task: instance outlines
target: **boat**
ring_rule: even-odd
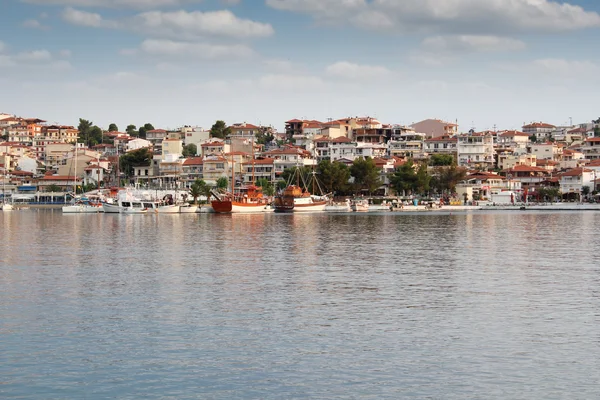
[[[172,194],[168,194],[163,197],[162,203],[157,206],[155,210],[157,213],[164,214],[175,214],[180,212],[180,205],[176,203],[174,198]]]
[[[180,205],[179,212],[182,213],[197,213],[199,207],[195,205],[191,205],[186,203],[187,204],[184,204]]]
[[[272,203],[268,197],[263,196],[262,188],[254,185],[249,185],[240,188],[238,192],[234,194],[230,192],[222,194],[213,193],[214,200],[211,203],[215,213],[262,213],[274,211],[270,204]]]
[[[144,204],[140,202],[123,202],[128,204],[125,204],[121,207],[120,212],[122,214],[147,214],[148,212],[148,208],[144,207]]]
[[[383,212],[392,210],[392,205],[385,201],[380,204],[373,204],[369,199],[363,198],[356,198],[358,199],[353,199],[351,203],[352,211],[359,212]]]
[[[369,210],[369,203],[367,199],[353,199],[351,203],[351,207],[352,211],[357,212],[368,212]]]
[[[296,179],[297,183],[288,185],[275,199],[273,206],[276,212],[324,212],[330,198],[326,195],[315,195],[317,187],[321,193],[322,192],[316,178],[316,174],[313,170],[312,177],[312,193],[308,191],[306,182],[302,179],[304,187],[300,186],[301,173],[298,167],[290,180]]]
[[[253,183],[249,185],[240,187],[237,193],[235,191],[235,172],[233,156],[231,157],[232,167],[231,192],[224,193],[210,192],[215,199],[210,202],[215,213],[263,213],[275,211],[271,206],[271,199],[263,195],[262,188],[254,184],[254,156],[252,160]]]
[[[5,185],[7,177],[7,168],[5,165],[4,170],[4,174],[2,188],[2,202],[0,205],[0,210],[5,211],[11,211],[14,209],[13,205],[7,202],[6,200],[5,189]]]
[[[346,201],[338,203],[333,202],[329,202],[325,207],[324,211],[327,212],[350,212],[352,211],[351,204],[349,199],[346,200]]]
[[[62,207],[62,213],[96,213],[103,212],[103,209],[101,205],[94,203],[92,203],[88,200],[86,198],[78,200],[73,204]]]

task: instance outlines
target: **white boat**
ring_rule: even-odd
[[[351,207],[352,211],[357,212],[368,212],[369,210],[369,203],[367,199],[353,199],[351,203]]]
[[[70,205],[62,207],[62,213],[98,213],[103,211],[101,206],[94,205],[87,203],[81,202]]]
[[[125,207],[121,208],[120,213],[125,214],[130,214],[134,215],[139,214],[147,214],[149,209],[145,208],[144,208],[129,206],[130,207]]]
[[[104,202],[102,204],[103,211],[106,213],[118,213],[120,212],[120,208],[118,204],[115,204]]]
[[[145,214],[149,211],[148,204],[138,201],[134,201],[130,202],[126,201],[121,201],[123,202],[119,202],[120,206],[120,213],[125,214]]]
[[[335,203],[331,202],[325,206],[325,212],[351,212],[352,210],[350,203],[350,200],[347,199],[345,202],[341,203]]]
[[[158,213],[165,214],[175,214],[180,212],[180,206],[176,204],[174,205],[160,205],[154,210]]]
[[[182,213],[197,213],[198,211],[198,206],[194,205],[184,204],[185,205],[180,205],[179,212]]]
[[[3,211],[11,211],[15,208],[10,204],[8,203],[4,203],[0,205],[0,209]]]

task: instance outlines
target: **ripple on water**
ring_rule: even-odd
[[[598,351],[600,260],[596,230],[600,213],[507,213],[338,215],[183,215],[161,216],[74,215],[32,210],[0,215],[2,226],[0,284],[0,392],[3,397],[48,398],[324,398],[599,398],[597,356]]]

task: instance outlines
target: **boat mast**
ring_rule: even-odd
[[[252,184],[254,187],[255,183],[255,166],[254,159],[254,137],[252,137],[251,143],[251,147],[252,165]]]
[[[232,170],[232,174],[231,191],[233,197],[234,195],[235,177],[235,166],[233,152],[231,152],[231,158]]]

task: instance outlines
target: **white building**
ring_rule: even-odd
[[[538,141],[544,141],[549,138],[551,134],[556,128],[556,126],[549,124],[541,122],[535,122],[530,124],[524,125],[522,128],[524,133],[530,135],[535,135]]]
[[[481,132],[483,133],[478,133],[459,135],[457,144],[458,166],[489,168],[493,166],[494,162],[494,136],[488,132]]]
[[[583,187],[587,186],[591,192],[593,189],[596,172],[595,170],[586,168],[574,168],[564,173],[560,174],[560,189],[563,194],[576,193],[582,196]]]

